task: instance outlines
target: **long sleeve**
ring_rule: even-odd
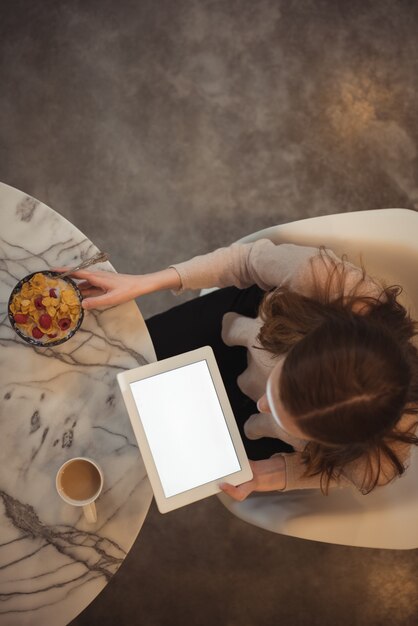
[[[285,460],[286,482],[286,487],[281,491],[287,491],[303,489],[320,489],[321,485],[321,478],[319,474],[312,476],[305,477],[306,466],[302,462],[300,452],[294,452],[292,453],[281,453]],[[346,487],[359,488],[354,483],[343,475],[342,474],[338,480],[332,479],[329,486],[331,488],[341,488]]]
[[[235,243],[228,247],[218,249],[213,252],[195,257],[187,261],[171,265],[180,275],[182,287],[176,293],[189,289],[196,289],[235,286],[242,289],[256,284],[264,290],[268,290],[279,285],[298,282],[299,274],[305,277],[309,263],[309,259],[318,254],[318,248],[288,244],[277,245],[267,239],[261,239],[252,243],[246,244]]]

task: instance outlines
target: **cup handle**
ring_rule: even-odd
[[[97,512],[96,507],[94,502],[88,504],[83,506],[83,511],[85,516],[88,523],[95,523],[97,520]]]

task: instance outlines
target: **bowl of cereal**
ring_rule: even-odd
[[[66,275],[63,279],[58,271],[39,271],[28,275],[21,279],[14,288],[10,296],[8,304],[8,314],[11,325],[15,331],[24,341],[37,346],[55,346],[63,343],[72,337],[79,328],[83,320],[84,312],[81,304],[82,296],[75,282]]]

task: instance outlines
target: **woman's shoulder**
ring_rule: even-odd
[[[296,284],[301,284],[305,282],[307,278],[307,270],[309,269],[311,260],[320,253],[318,247],[307,246],[290,243],[275,243],[268,239],[259,239],[251,244],[251,248],[248,259],[248,263],[252,268],[258,284],[262,285],[265,290],[279,286],[286,286],[293,289]]]
[[[383,281],[369,275],[364,267],[357,265],[348,259],[345,255],[339,256],[331,249],[323,246],[317,247],[294,244],[275,244],[268,240],[259,240],[253,250],[253,255],[263,267],[264,271],[269,275],[269,282],[279,287],[285,287],[292,291],[316,300],[331,302],[341,297],[345,299],[368,298],[385,299],[385,287]]]
[[[373,298],[378,300],[385,298],[385,287],[383,281],[368,274],[366,268],[349,261],[345,255],[339,257],[332,249],[320,247],[315,255],[311,257],[305,276],[305,283],[310,290],[309,296],[332,301],[338,298],[349,299]]]
[[[285,287],[299,294],[322,300],[325,294],[332,300],[342,295],[363,295],[378,297],[383,291],[383,285],[377,280],[369,276],[363,268],[356,265],[347,259],[344,255],[340,257],[331,249],[324,246],[312,246],[293,243],[276,243],[264,237],[249,244],[239,243],[232,244],[231,249],[234,255],[242,259],[254,281],[266,291],[275,287]]]

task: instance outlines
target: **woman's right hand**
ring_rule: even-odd
[[[78,285],[83,297],[82,305],[84,309],[105,308],[123,303],[134,299],[139,296],[163,289],[179,289],[181,285],[180,277],[173,267],[154,273],[141,275],[121,274],[100,270],[91,271],[82,269],[71,274],[72,277],[81,281]],[[57,271],[66,271],[66,268],[53,268]]]

